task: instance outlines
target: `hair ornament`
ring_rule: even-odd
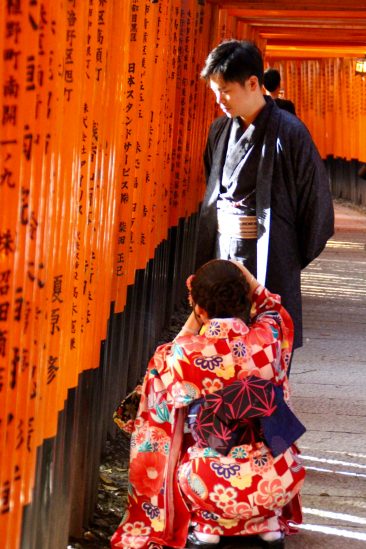
[[[186,286],[188,290],[188,300],[189,304],[193,309],[193,302],[191,294],[192,282],[195,276],[196,275],[192,274],[187,278],[186,282]]]
[[[187,278],[186,282],[186,286],[189,291],[191,291],[192,282],[195,276],[196,275],[192,274]]]

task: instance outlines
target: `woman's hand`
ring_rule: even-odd
[[[249,285],[249,295],[251,296],[255,290],[259,285],[259,283],[254,276],[241,262],[234,260],[229,260],[233,263],[241,270],[247,281]]]
[[[195,314],[193,310],[185,322],[185,323],[176,337],[181,336],[191,335],[195,335],[198,334],[202,324]]]

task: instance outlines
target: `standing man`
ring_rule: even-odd
[[[272,98],[276,103],[278,107],[292,113],[292,114],[296,115],[294,103],[292,101],[285,99],[279,97],[280,91],[280,86],[281,80],[280,73],[277,69],[269,68],[264,73],[264,79],[263,81],[264,87],[269,93]]]
[[[204,157],[207,180],[207,188],[201,210],[198,238],[197,261],[198,266],[213,258],[240,260],[271,292],[280,294],[284,305],[292,316],[295,328],[294,348],[302,346],[302,317],[300,276],[303,269],[321,253],[334,230],[334,213],[328,177],[323,163],[308,131],[300,120],[277,106],[271,98],[262,94],[263,72],[263,59],[260,51],[252,42],[232,40],[221,43],[209,55],[200,76],[209,84],[224,115],[213,122],[210,129]]]

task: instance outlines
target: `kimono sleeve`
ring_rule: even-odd
[[[169,348],[164,357],[164,366],[160,371],[160,377],[173,403],[174,407],[179,408],[188,406],[195,400],[201,396],[201,376],[200,372],[191,362],[186,347],[189,343],[192,337],[200,337],[198,336],[179,337]]]
[[[334,233],[334,212],[329,179],[322,159],[307,129],[300,122],[296,129],[295,137],[293,141],[292,156],[296,181],[297,199],[296,223],[301,263],[301,268],[304,268],[322,252],[328,240]]]
[[[283,306],[281,302],[281,298],[278,294],[274,294],[264,287],[259,285],[253,294],[252,299],[253,300],[251,312],[251,329],[270,328],[281,347],[281,356],[280,360],[282,364],[282,369],[286,371],[291,355],[293,346],[294,334],[293,322],[291,316]]]

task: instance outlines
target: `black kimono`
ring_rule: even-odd
[[[295,106],[293,102],[292,101],[280,98],[277,98],[274,100],[278,107],[287,111],[295,115],[296,115]]]
[[[322,160],[305,125],[298,119],[284,110],[279,109],[271,98],[266,97],[266,105],[258,116],[262,121],[262,131],[259,144],[261,155],[257,154],[258,162],[255,173],[256,211],[258,226],[257,250],[264,242],[266,266],[257,262],[258,269],[264,270],[264,280],[260,280],[270,291],[281,295],[283,304],[292,316],[295,329],[294,348],[302,346],[301,270],[319,255],[334,232],[334,213],[329,180]],[[222,176],[233,119],[223,116],[213,122],[210,129],[204,157],[207,181],[207,188],[201,208],[197,248],[197,267],[216,256],[217,222],[217,207],[220,191],[222,192]]]

